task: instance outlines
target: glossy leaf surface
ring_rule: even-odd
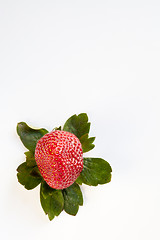
[[[88,121],[88,117],[86,113],[82,113],[77,116],[78,115],[74,115],[69,118],[64,125],[63,130],[66,131],[70,132],[77,136],[79,138],[83,136],[84,134],[89,133],[90,127],[90,123]]]
[[[84,135],[79,138],[81,139],[79,139],[82,145],[82,147],[83,153],[87,152],[93,149],[95,146],[93,143],[95,139],[95,137],[91,137],[89,138],[88,134],[89,133],[85,134]]]
[[[27,149],[34,153],[36,145],[39,139],[43,137],[47,132],[48,134],[48,131],[47,130],[43,128],[39,129],[34,129],[30,127],[24,122],[21,122],[17,124],[17,132],[22,142]]]
[[[61,190],[54,189],[49,187],[45,181],[44,180],[41,184],[40,191],[40,199],[41,205],[44,211],[48,216],[51,221],[55,216],[57,216],[62,212],[64,205],[64,200],[63,195]]]
[[[74,183],[71,186],[65,189],[63,189],[64,203],[64,209],[68,214],[72,215],[76,215],[78,211],[79,207],[79,205],[83,205],[83,198],[81,190],[78,184]]]
[[[17,172],[17,176],[19,183],[20,183],[28,190],[30,190],[34,188],[38,185],[39,185],[42,179],[42,177],[40,175],[36,176],[31,175],[32,170],[33,172],[34,167],[28,167],[26,162],[22,163],[17,169],[18,173]]]
[[[83,183],[92,186],[96,186],[99,184],[103,184],[107,183],[111,181],[111,174],[112,170],[110,165],[108,162],[101,158],[84,158],[83,169],[80,175],[77,179],[76,181],[78,184],[82,184]]]

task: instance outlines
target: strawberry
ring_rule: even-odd
[[[74,183],[77,178],[80,174],[83,168],[83,156],[82,147],[80,142],[78,138],[73,134],[69,132],[58,130],[56,130],[51,132],[44,135],[38,142],[36,146],[35,153],[35,159],[37,163],[39,169],[42,176],[49,186],[56,189],[63,189],[68,187]]]

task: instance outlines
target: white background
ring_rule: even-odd
[[[1,155],[0,176],[0,231],[1,239],[14,239],[19,240],[40,239],[75,239],[146,240],[150,239],[159,240],[160,236],[159,226],[160,222],[160,93],[159,83],[160,77],[160,2],[155,0],[114,1],[108,0],[84,0],[78,1],[32,0],[22,1],[0,0],[0,121],[1,125],[0,150]],[[23,153],[25,150],[16,133],[16,126],[18,122],[23,121],[34,127],[43,127],[51,130],[55,127],[63,124],[70,115],[86,112],[91,122],[91,136],[96,136],[96,148],[86,155],[94,157],[102,157],[110,163],[113,169],[113,175],[111,183],[95,187],[82,186],[84,197],[84,206],[80,208],[76,217],[68,215],[64,212],[57,218],[50,222],[40,206],[39,197],[39,188],[29,191],[19,184],[16,177],[16,167],[25,160]]]

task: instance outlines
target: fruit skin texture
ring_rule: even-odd
[[[37,163],[39,169],[42,176],[49,186],[56,189],[63,189],[68,187],[74,183],[77,178],[80,174],[83,168],[83,156],[82,147],[80,142],[78,138],[73,134],[69,132],[58,130],[56,130],[51,132],[44,135],[38,142],[36,146],[35,153],[35,159]]]

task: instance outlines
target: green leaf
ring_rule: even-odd
[[[80,175],[77,179],[76,181],[78,184],[82,184],[83,183],[91,186],[96,186],[99,184],[103,184],[107,183],[111,181],[111,174],[112,170],[111,167],[108,162],[100,158],[84,158],[83,161],[84,161],[83,165],[83,169]]]
[[[21,122],[17,124],[17,132],[20,137],[21,140],[25,147],[29,150],[34,153],[36,145],[39,139],[43,137],[43,136],[47,133],[49,132],[47,130],[43,128],[39,129],[33,129],[28,126],[25,122]]]
[[[32,167],[37,166],[37,164],[35,160],[34,154],[32,152],[29,151],[24,153],[26,156],[26,160],[27,166]]]
[[[38,177],[42,178],[42,176],[38,168],[38,166],[36,166],[31,170],[30,175],[34,177]]]
[[[61,126],[54,128],[53,131],[56,130],[61,130]]]
[[[48,214],[49,219],[51,220],[56,216],[57,216],[62,212],[64,204],[64,200],[62,192],[62,190],[58,190],[48,187],[45,181],[44,180],[41,184],[40,191],[40,199],[41,205],[45,213]],[[45,190],[45,194],[44,192]]]
[[[34,168],[32,167],[28,167],[26,162],[22,163],[17,169],[18,173],[17,172],[17,177],[20,184],[21,184],[28,190],[30,190],[34,188],[38,185],[39,185],[42,179],[42,177],[40,176],[34,177],[31,175],[31,171],[32,172]]]
[[[52,195],[53,190],[56,190],[52,188],[44,181],[43,181],[41,185],[42,190],[41,188],[41,190],[42,194],[45,199],[50,195]]]
[[[83,198],[81,190],[78,184],[74,183],[69,187],[67,188],[62,190],[64,198],[64,209],[68,214],[76,216],[75,215],[77,214],[79,207],[79,205],[83,205]]]
[[[43,209],[46,215],[47,213],[50,220],[52,220],[55,216],[55,215],[51,208],[51,198],[49,197],[45,199],[43,196],[42,192],[41,191],[40,189],[40,202]]]
[[[84,134],[89,133],[90,127],[90,123],[88,121],[88,117],[86,113],[82,113],[77,116],[78,115],[74,115],[69,118],[64,125],[63,130],[66,131],[70,132],[77,136],[79,138],[83,136]]]
[[[88,133],[84,134],[84,135],[79,138],[81,139],[79,139],[82,145],[82,147],[83,153],[87,152],[93,149],[95,146],[93,143],[95,139],[95,137],[93,137],[89,138]]]

